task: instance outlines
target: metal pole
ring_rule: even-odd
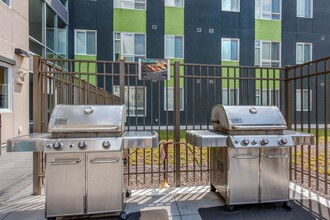
[[[175,142],[174,146],[175,148],[175,187],[179,187],[181,183],[180,182],[180,143],[179,145],[180,139],[180,63],[175,61],[174,66],[174,136]]]
[[[292,130],[292,121],[291,117],[292,107],[292,101],[291,97],[293,96],[291,95],[290,80],[289,75],[290,71],[290,67],[292,66],[286,66],[285,69],[285,116],[287,123],[288,129]]]
[[[124,101],[125,93],[124,95],[125,81],[125,61],[124,59],[120,59],[119,62],[119,76],[120,80],[119,78],[120,88],[120,104],[124,104],[125,99]]]
[[[41,124],[42,120],[41,109],[41,83],[42,81],[39,73],[40,57],[38,56],[33,56],[33,132],[35,133],[42,132],[42,128]],[[40,176],[42,175],[42,165],[41,167],[42,161],[42,152],[33,152],[33,195],[40,195],[41,193],[41,180]]]

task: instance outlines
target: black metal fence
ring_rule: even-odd
[[[328,118],[328,69],[329,57],[324,59],[292,67],[279,68],[186,64],[175,63],[171,65],[171,79],[167,81],[156,81],[138,80],[138,63],[99,61],[67,60],[60,60],[35,58],[34,83],[34,132],[46,131],[48,120],[53,107],[57,104],[117,104],[122,103],[127,106],[127,130],[155,130],[160,134],[161,142],[159,148],[147,149],[130,149],[127,153],[129,157],[129,167],[127,175],[131,187],[159,187],[165,178],[169,184],[179,186],[203,185],[208,184],[210,167],[209,162],[209,149],[187,145],[185,139],[185,130],[212,129],[212,123],[210,119],[211,109],[215,104],[238,105],[277,105],[285,116],[289,126],[296,130],[301,130],[314,133],[316,138],[316,146],[296,146],[292,151],[291,157],[292,164],[291,179],[297,183],[311,187],[328,195]]]

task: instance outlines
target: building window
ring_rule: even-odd
[[[239,39],[234,39],[222,38],[222,60],[225,61],[239,61]]]
[[[296,109],[297,111],[301,111],[301,107],[303,108],[303,111],[308,111],[308,107],[310,104],[310,111],[312,111],[312,90],[310,90],[310,99],[308,103],[308,89],[303,89],[303,94],[301,94],[301,90],[299,89],[297,89],[296,92]],[[301,106],[302,104],[304,106]]]
[[[165,0],[165,6],[178,7],[184,7],[184,0]]]
[[[281,0],[256,0],[255,3],[256,11],[255,9],[256,17],[256,18],[265,19],[276,20],[280,20],[281,18]]]
[[[145,10],[146,8],[146,0],[115,0],[114,3],[114,7],[117,8],[132,9]]]
[[[175,88],[171,87],[166,88],[165,86],[164,91],[164,110],[167,111],[174,111],[174,89]],[[182,88],[180,88],[180,111],[184,111],[184,89]]]
[[[127,113],[126,111],[127,116],[134,117],[146,117],[147,95],[147,91],[145,86],[125,86],[124,89],[125,93],[124,100],[126,107]],[[113,94],[120,97],[120,86],[114,86],[114,90]]]
[[[165,58],[183,58],[183,54],[184,46],[183,36],[179,36],[167,35],[165,37]]]
[[[12,68],[11,66],[0,62],[0,111],[10,111],[11,109],[12,98],[11,95],[11,72]]]
[[[240,10],[240,0],[222,0],[222,11],[224,11],[239,12]]]
[[[279,90],[277,90],[269,89],[267,92],[267,89],[263,89],[262,92],[262,97],[261,99],[260,89],[257,89],[256,92],[256,105],[274,105],[279,106],[279,96],[280,98]]]
[[[2,0],[2,3],[3,1],[6,5],[10,6],[11,1],[9,0]]]
[[[130,62],[137,62],[139,58],[145,58],[146,54],[146,36],[145,34],[133,33],[114,33],[114,60],[117,61],[122,58]]]
[[[256,66],[269,67],[280,67],[281,54],[280,43],[281,42],[261,41],[255,41],[255,64]]]
[[[75,54],[80,55],[96,55],[97,39],[95,30],[75,30]]]
[[[232,89],[223,88],[225,89],[222,89],[222,104],[225,105],[238,105],[239,103],[239,89],[234,89],[230,88]],[[236,98],[235,95],[235,90],[236,90]],[[228,101],[229,99],[229,103]]]
[[[296,46],[296,63],[299,64],[300,64],[311,61],[312,59],[312,44],[310,43],[297,43]]]
[[[297,17],[313,18],[313,0],[297,0]]]

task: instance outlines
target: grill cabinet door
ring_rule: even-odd
[[[70,215],[84,214],[84,206],[85,184],[85,158],[83,153],[51,153],[46,155],[47,168],[46,169],[46,216],[49,217],[53,216]]]
[[[123,152],[97,152],[93,153],[87,153],[87,214],[108,212],[123,211],[123,162],[122,160],[123,156]]]
[[[270,149],[261,149],[260,168],[260,188],[261,186],[260,193],[260,198],[261,202],[266,202],[287,201],[289,198],[289,148],[272,148]]]
[[[259,149],[238,149],[230,148],[230,154],[229,183],[229,204],[259,203]]]

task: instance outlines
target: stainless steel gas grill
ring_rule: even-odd
[[[124,176],[124,172],[126,168],[127,159],[124,153],[124,148],[137,147],[155,147],[159,145],[158,134],[150,131],[143,131],[125,132],[126,110],[125,106],[107,106],[95,105],[91,106],[83,105],[78,106],[64,105],[57,105],[54,109],[49,122],[49,130],[50,134],[32,136],[29,138],[20,137],[8,141],[8,151],[24,151],[26,145],[33,146],[33,139],[38,147],[34,147],[33,150],[40,150],[41,141],[46,158],[46,218],[61,216],[85,215],[105,213],[118,213],[124,220],[127,216],[124,212],[124,196],[130,196],[130,191],[125,188],[127,184]]]
[[[289,202],[289,169],[290,147],[300,144],[313,144],[313,136],[306,133],[285,130],[287,127],[285,120],[278,108],[274,106],[229,106],[217,105],[213,107],[211,118],[213,125],[213,131],[187,131],[187,142],[196,146],[206,147],[210,147],[210,172],[211,191],[218,190],[226,202],[227,210],[234,210],[232,205],[254,203],[283,202],[283,207],[288,209],[292,208]]]

